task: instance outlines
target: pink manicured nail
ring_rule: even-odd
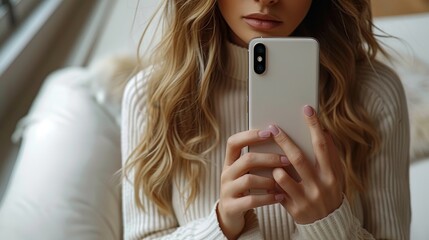
[[[304,108],[304,114],[309,117],[313,116],[314,112],[313,108],[311,106],[307,105],[305,105]]]
[[[271,131],[267,130],[262,130],[264,131],[259,131],[258,134],[259,137],[263,138],[267,138],[271,136]]]
[[[279,134],[279,130],[276,126],[272,125],[271,126],[270,124],[269,129],[274,136],[277,136],[275,135]]]
[[[286,156],[281,156],[280,159],[282,164],[287,165],[291,164],[290,163],[290,162]]]
[[[285,199],[285,195],[283,194],[276,194],[275,196],[275,200],[279,202],[283,201]]]

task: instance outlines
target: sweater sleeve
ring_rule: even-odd
[[[226,239],[219,225],[216,212],[217,204],[214,205],[209,215],[203,218],[198,219],[181,226],[175,217],[162,215],[157,209],[155,204],[142,193],[141,198],[145,207],[145,212],[137,207],[134,194],[133,174],[132,170],[126,179],[124,178],[122,184],[122,195],[124,234],[124,239],[173,239],[177,240],[184,239]],[[145,90],[147,84],[148,70],[138,74],[130,80],[125,89],[122,102],[121,139],[122,161],[124,167],[130,155],[139,143],[145,128],[146,97]],[[249,221],[255,223],[245,231],[240,239],[262,239],[254,237],[260,234],[255,214],[249,213]]]
[[[362,100],[365,107],[373,118],[381,137],[380,151],[369,160],[368,185],[361,199],[363,207],[363,224],[353,214],[346,198],[338,209],[325,218],[308,225],[297,225],[297,233],[295,237],[301,239],[409,239],[411,215],[409,180],[409,122],[405,95],[401,84],[397,76],[388,67],[378,66],[376,74],[376,81],[367,81],[364,85]],[[363,69],[363,74],[368,80],[373,73],[373,68]]]

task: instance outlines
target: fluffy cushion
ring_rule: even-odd
[[[391,63],[401,78],[406,93],[410,120],[410,126],[411,144],[410,149],[411,161],[416,161],[429,156],[429,79],[429,66],[415,57],[408,56],[404,53],[402,55],[402,59],[396,59]]]
[[[120,124],[120,117],[122,96],[128,79],[137,73],[139,64],[137,61],[137,57],[128,53],[123,53],[121,54],[117,54],[106,56],[95,61],[88,67],[89,71],[94,76],[89,83],[89,90],[99,104],[108,111],[111,116],[114,117],[119,127]]]
[[[429,60],[429,45],[426,43],[429,38],[429,31],[422,31],[429,24],[429,13],[424,14],[408,15],[403,16],[380,18],[376,19],[375,23],[383,32],[379,30],[375,33],[383,35],[389,34],[391,37],[380,37],[379,40],[386,48],[385,48],[391,56],[391,60],[381,59],[386,63],[392,67],[397,72],[403,83],[407,98],[410,120],[411,145],[410,150],[411,161],[414,162],[429,157]]]
[[[115,174],[120,168],[120,130],[113,117],[100,107],[88,90],[88,82],[93,76],[87,70],[70,68],[53,73],[45,84],[27,117],[23,119],[19,128],[23,134],[23,140],[10,184],[0,211],[0,239],[41,239],[45,240],[56,239],[121,239],[122,232],[120,186],[119,177]]]

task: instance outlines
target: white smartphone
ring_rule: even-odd
[[[275,124],[285,131],[302,150],[308,159],[314,163],[315,158],[314,156],[310,133],[303,116],[303,106],[310,105],[317,110],[318,104],[319,60],[319,46],[317,40],[310,38],[291,38],[257,38],[250,41],[249,46],[249,71],[248,94],[248,123],[249,129],[267,129],[270,124]],[[248,152],[277,153],[283,155],[285,154],[273,140],[265,143],[248,147]],[[261,175],[268,177],[272,177],[272,169],[258,169],[250,173]]]

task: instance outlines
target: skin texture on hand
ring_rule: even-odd
[[[286,196],[282,193],[275,192],[276,186],[276,182],[272,179],[247,173],[252,169],[257,168],[280,168],[286,165],[285,161],[282,161],[283,157],[277,154],[259,153],[248,153],[241,155],[241,151],[244,147],[271,139],[271,132],[268,130],[263,131],[257,130],[250,130],[235,134],[228,139],[224,167],[221,176],[221,188],[217,214],[221,228],[225,235],[230,239],[236,239],[240,234],[245,225],[244,215],[250,209],[283,201]],[[264,189],[268,193],[259,195],[249,195],[249,189]]]
[[[315,112],[309,105],[304,108],[305,118],[311,134],[313,147],[316,158],[316,164],[314,167],[303,153],[288,135],[276,126],[270,126],[275,142],[283,149],[291,164],[300,176],[301,181],[297,182],[282,168],[274,168],[273,173],[274,178],[278,185],[286,192],[286,197],[281,203],[298,224],[310,224],[327,216],[341,205],[343,196],[342,190],[344,179],[341,162],[330,135],[322,129],[321,125]]]

